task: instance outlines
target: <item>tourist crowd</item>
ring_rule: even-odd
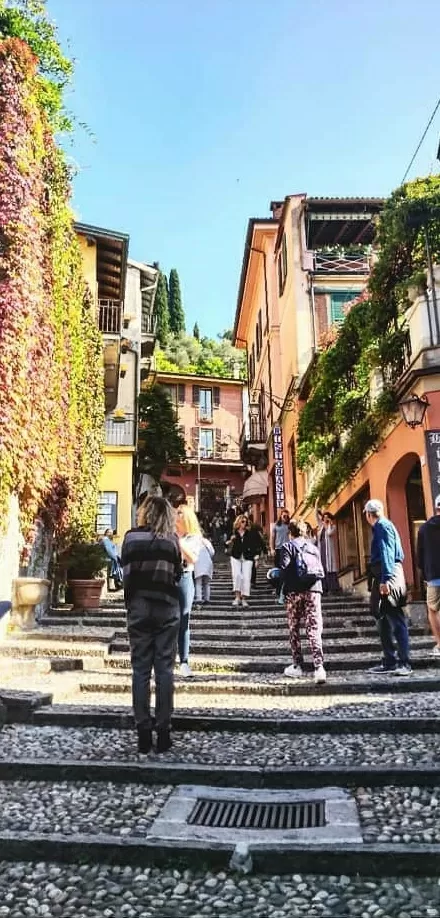
[[[181,676],[192,677],[189,661],[191,610],[209,604],[215,546],[230,555],[234,607],[247,608],[252,586],[256,581],[257,566],[267,547],[263,532],[249,513],[228,513],[228,529],[212,542],[203,531],[196,513],[184,502],[174,509],[165,497],[148,496],[141,500],[137,516],[137,526],[126,533],[119,558],[109,531],[105,534],[104,543],[117,577],[123,579],[132,666],[133,703],[140,752],[148,753],[152,747],[152,719],[150,709],[150,679],[154,667],[156,689],[155,728],[157,732],[157,752],[164,752],[171,747],[170,727],[173,704],[173,675],[177,649]],[[313,662],[315,684],[326,682],[322,634],[323,630],[321,600],[323,593],[339,593],[336,525],[333,516],[316,507],[316,528],[292,518],[284,508],[271,528],[270,548],[275,565],[266,573],[280,602],[286,605],[292,663],[283,671],[286,676],[300,679],[304,674],[300,629],[304,625]],[[372,532],[369,572],[370,610],[377,624],[382,650],[382,661],[368,671],[403,676],[411,675],[408,621],[406,612],[407,594],[403,565],[404,557],[400,536],[394,524],[386,518],[381,500],[369,499],[363,509]],[[440,494],[435,501],[435,515],[420,528],[417,547],[419,568],[427,585],[428,616],[435,642],[433,655],[440,656]]]

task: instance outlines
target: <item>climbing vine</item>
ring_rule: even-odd
[[[101,464],[104,410],[103,391],[102,348],[90,294],[83,279],[80,253],[73,227],[73,218],[69,203],[70,192],[69,175],[62,152],[56,145],[41,97],[41,85],[36,59],[27,43],[16,37],[0,40],[0,241],[2,250],[0,284],[0,525],[4,523],[10,494],[18,494],[23,535],[31,542],[35,520],[41,516],[60,539],[89,538],[94,530],[97,480]]]
[[[302,469],[321,459],[326,459],[326,471],[309,496],[309,501],[319,498],[324,503],[353,474],[370,451],[379,443],[384,430],[392,419],[396,409],[394,385],[404,369],[407,337],[405,313],[409,304],[408,290],[411,285],[426,285],[426,239],[429,244],[433,260],[438,261],[440,254],[440,176],[433,176],[408,183],[397,189],[386,202],[377,227],[378,256],[370,276],[366,295],[348,305],[346,318],[341,327],[328,336],[314,368],[310,394],[299,418],[298,429],[298,463]],[[381,371],[384,383],[382,395],[372,403],[370,397],[370,377],[373,369]]]

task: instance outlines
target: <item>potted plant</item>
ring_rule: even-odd
[[[74,609],[92,609],[99,606],[103,586],[105,581],[102,575],[107,566],[108,560],[106,552],[100,543],[77,542],[71,545],[62,555],[61,562],[67,576],[67,583],[72,595]]]
[[[112,419],[114,423],[125,423],[126,419],[126,415],[124,410],[122,409],[116,409],[113,413]]]
[[[120,378],[124,378],[125,377],[127,372],[128,366],[127,364],[121,364],[120,367]]]

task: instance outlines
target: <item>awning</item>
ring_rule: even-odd
[[[267,471],[256,471],[247,479],[244,485],[242,499],[245,501],[264,496],[268,493],[268,475]]]

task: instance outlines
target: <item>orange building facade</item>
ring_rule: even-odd
[[[240,436],[243,424],[243,407],[246,384],[241,380],[172,373],[157,371],[156,380],[169,394],[186,446],[186,461],[184,465],[169,464],[161,479],[169,484],[172,498],[186,499],[201,515],[211,516],[217,512],[223,512],[241,498],[246,470],[240,456]]]
[[[344,320],[344,304],[358,297],[366,287],[374,255],[375,219],[383,204],[380,199],[344,199],[310,198],[301,193],[271,204],[272,218],[249,220],[234,328],[234,344],[248,349],[250,416],[245,420],[242,442],[242,458],[254,466],[256,485],[250,500],[255,515],[267,527],[275,520],[282,505],[315,525],[314,514],[307,502],[308,495],[326,467],[324,463],[314,465],[301,472],[296,463],[298,417],[310,388],[310,376],[316,354],[324,344],[331,327]],[[409,429],[397,414],[376,451],[369,456],[353,478],[333,497],[326,508],[337,516],[341,585],[363,591],[366,587],[365,579],[371,534],[361,511],[369,496],[382,499],[387,513],[400,531],[405,552],[406,576],[416,592],[419,585],[414,551],[419,524],[432,513],[434,492],[440,494],[440,450],[435,433],[440,427],[440,328],[435,301],[419,297],[408,312],[408,356],[397,386],[401,399],[412,392],[429,399],[424,428]],[[380,392],[380,380],[371,378],[371,400]]]

